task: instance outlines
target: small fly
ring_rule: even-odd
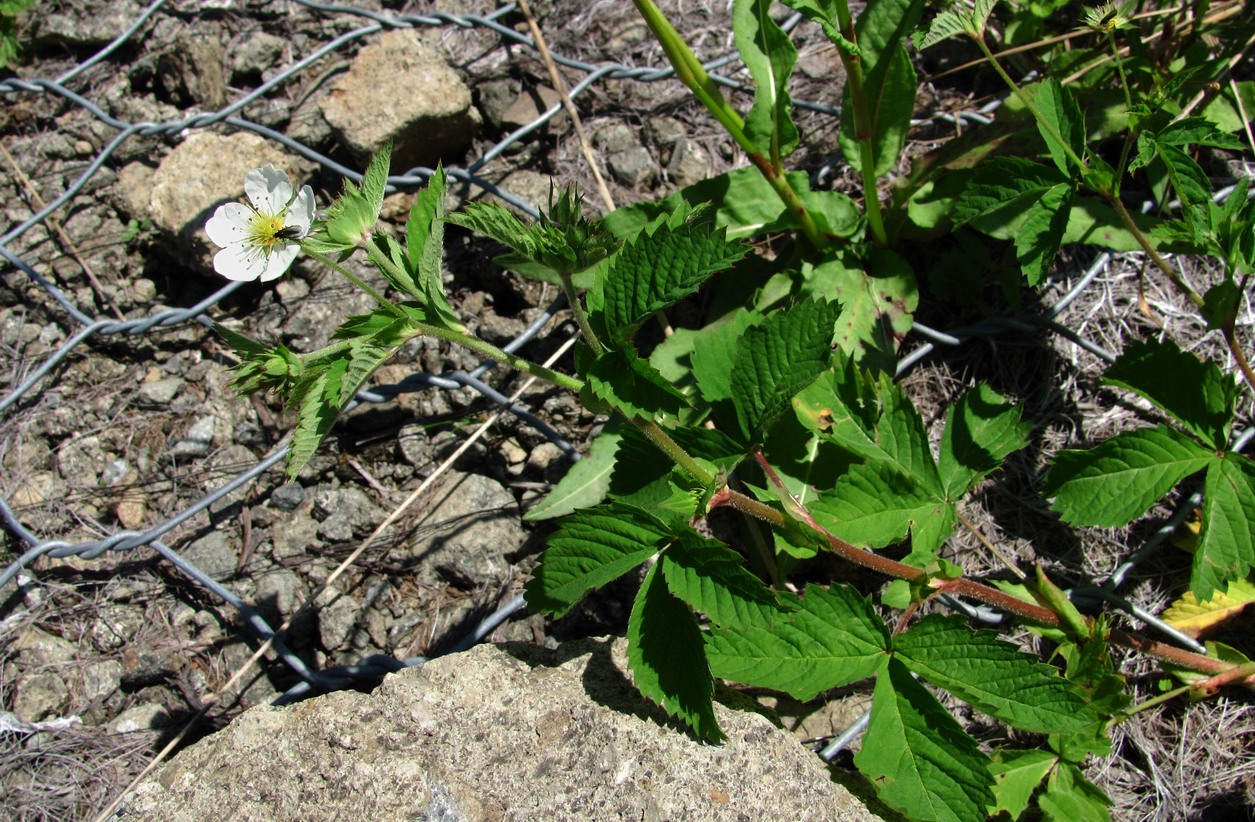
[[[282,228],[276,231],[273,236],[277,239],[283,239],[292,240],[301,238],[303,235],[303,229],[299,226],[293,225]]]

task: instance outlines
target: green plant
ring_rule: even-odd
[[[1188,147],[1242,148],[1214,118],[1170,116],[1184,91],[1153,65],[1124,56],[1114,36],[1131,22],[1120,8],[1089,16],[1102,51],[1067,58],[1114,64],[1119,110],[1091,124],[1075,94],[1055,76],[1021,89],[985,41],[993,0],[941,11],[917,40],[923,49],[955,35],[968,37],[1013,93],[1010,132],[1026,156],[999,156],[1008,133],[971,137],[919,163],[882,198],[880,181],[899,166],[918,83],[906,42],[925,12],[922,1],[876,0],[855,20],[843,0],[789,0],[832,39],[847,69],[842,140],[863,184],[862,205],[838,192],[816,191],[783,164],[799,140],[787,87],[796,52],[762,0],[736,0],[732,12],[737,45],[756,82],[754,105],[744,117],[730,105],[670,23],[650,0],[635,0],[681,78],[749,157],[752,166],[697,185],[666,201],[623,208],[599,222],[585,218],[574,191],[563,192],[534,224],[485,202],[445,215],[445,175],[438,170],[411,210],[403,244],[376,228],[388,163],[386,152],[373,160],[360,187],[349,184],[324,223],[290,228],[290,185],[255,242],[265,255],[292,242],[342,274],[378,301],[372,313],[349,318],[324,350],[300,354],[223,331],[242,358],[235,385],[243,391],[278,389],[298,413],[288,470],[298,473],[367,377],[406,341],[422,334],[451,341],[577,393],[586,407],[619,420],[529,517],[561,519],[526,590],[532,608],[562,615],[589,592],[639,568],[645,573],[628,621],[629,659],[637,687],[705,741],[722,738],[711,703],[715,678],[784,691],[800,699],[861,680],[874,679],[871,725],[855,763],[889,805],[919,819],[1019,818],[1033,804],[1047,818],[1104,818],[1108,802],[1081,771],[1087,756],[1109,751],[1109,726],[1161,700],[1131,706],[1109,650],[1119,644],[1163,659],[1186,683],[1169,694],[1207,695],[1228,684],[1255,684],[1255,666],[1231,648],[1198,655],[1124,631],[1108,615],[1084,616],[1042,571],[1020,583],[978,583],[940,555],[966,495],[1027,444],[1030,426],[1013,401],[980,384],[950,407],[936,454],[920,414],[889,373],[920,296],[911,241],[927,235],[970,244],[1004,237],[1029,289],[1046,281],[1062,243],[1084,241],[1142,250],[1224,336],[1250,383],[1233,322],[1252,262],[1252,212],[1245,183],[1221,206]],[[1255,559],[1255,470],[1229,443],[1237,393],[1232,377],[1169,344],[1132,342],[1106,375],[1110,383],[1143,395],[1177,423],[1123,433],[1087,452],[1065,451],[1054,460],[1045,489],[1070,524],[1117,525],[1138,517],[1192,474],[1205,470],[1203,520],[1191,586],[1199,601],[1249,574]],[[442,290],[444,224],[453,223],[511,247],[502,264],[562,286],[581,332],[572,376],[540,366],[471,336]],[[1011,613],[1057,647],[1047,662],[955,617],[919,615],[922,604],[942,594],[983,602]],[[790,572],[823,551],[890,581],[880,604],[900,611],[889,625],[867,596],[846,583],[789,588]],[[944,690],[998,721],[1045,739],[1038,747],[983,751],[922,683]],[[719,294],[700,329],[679,329],[649,351],[639,333],[647,321],[717,281]],[[1145,169],[1181,201],[1180,217],[1135,218],[1123,202],[1121,181]],[[1200,296],[1165,258],[1157,242],[1221,260],[1221,278]],[[746,546],[712,538],[701,522],[720,507],[746,515]],[[362,250],[400,301],[371,288],[336,261]],[[772,259],[756,253],[745,240],[768,233],[797,240]],[[904,543],[911,551],[898,561],[877,551]]]
[[[18,31],[17,18],[20,13],[35,6],[39,0],[0,0],[0,70],[5,68],[21,56],[21,45],[18,39]]]

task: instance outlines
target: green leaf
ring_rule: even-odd
[[[627,635],[629,667],[638,690],[688,726],[705,742],[719,742],[725,738],[717,723],[712,702],[713,682],[703,651],[703,635],[692,612],[687,605],[669,593],[659,568],[656,564],[648,573],[638,593],[630,616]]]
[[[1132,340],[1104,375],[1104,382],[1123,387],[1144,397],[1170,414],[1206,444],[1217,450],[1223,450],[1227,445],[1236,396],[1236,385],[1233,377],[1223,373],[1216,363],[1200,361],[1194,354],[1180,350],[1172,340]]]
[[[610,483],[610,495],[615,498],[652,511],[674,494],[678,469],[670,460],[662,458],[657,447],[633,426],[622,428],[622,438],[616,457]],[[725,471],[730,472],[743,455],[743,448],[718,430],[699,428],[670,428],[669,433],[676,442],[698,460],[709,461]]]
[[[346,178],[343,184],[344,191],[329,207],[326,220],[318,230],[304,241],[312,250],[330,254],[338,253],[347,254],[371,241],[384,199],[391,152],[390,142],[373,156],[364,175],[360,189]]]
[[[798,133],[791,117],[792,101],[787,90],[787,84],[797,58],[796,49],[788,36],[770,16],[771,0],[734,0],[732,11],[733,32],[740,57],[749,70],[755,85],[755,102],[745,119],[745,134],[774,165],[787,156],[798,146]]]
[[[973,488],[976,482],[999,468],[1006,457],[1026,446],[1031,425],[1022,421],[1017,405],[982,383],[965,393],[949,410],[941,444],[938,466],[947,498],[956,499]]]
[[[1060,247],[1069,219],[1076,186],[1070,183],[1060,183],[1044,191],[1032,202],[1020,230],[1015,239],[1017,258],[1027,277],[1029,285],[1035,287],[1041,284],[1046,278]]]
[[[929,615],[896,637],[894,643],[895,657],[914,672],[986,713],[1016,728],[1043,733],[1062,733],[1080,731],[1090,723],[1086,702],[1077,689],[1054,669],[1003,641],[992,631],[972,631],[960,617]]]
[[[743,558],[720,541],[706,538],[691,530],[683,530],[663,555],[661,562],[668,589],[694,609],[706,614],[716,626],[734,628],[744,628],[752,626],[764,607],[780,609],[775,592],[745,568]]]
[[[443,277],[444,223],[447,178],[442,166],[438,165],[427,186],[419,192],[411,209],[406,229],[407,255],[406,272],[412,280],[409,288],[402,288],[443,319],[443,325],[450,328],[462,327],[445,293]]]
[[[676,389],[651,365],[631,350],[623,351],[608,351],[599,356],[585,372],[586,389],[593,396],[619,410],[628,418],[641,417],[651,419],[659,417],[676,417],[688,403],[687,397]]]
[[[879,176],[895,167],[903,145],[913,109],[916,86],[915,72],[905,48],[906,36],[918,26],[924,4],[922,0],[871,0],[860,15],[855,25],[860,57],[864,70],[863,93],[866,99],[873,152],[873,173]],[[843,97],[840,140],[847,162],[856,170],[862,170],[862,159],[859,144],[860,135],[856,133],[851,86],[847,83]]]
[[[992,217],[997,224],[1007,224],[1015,215],[1026,212],[1042,193],[1066,181],[1057,171],[1039,163],[1019,157],[1000,156],[991,158],[978,166],[969,182],[962,190],[954,205],[953,218],[956,225],[963,225],[980,217]],[[988,232],[986,220],[980,229]]]
[[[913,34],[913,40],[917,48],[921,51],[939,43],[957,36],[966,34],[968,26],[965,16],[952,10],[938,13],[931,22],[926,32]]]
[[[342,359],[335,361],[325,368],[306,370],[293,388],[288,404],[297,410],[297,418],[287,456],[286,473],[289,480],[293,480],[307,463],[331,429],[339,415],[338,403],[342,376],[348,362]]]
[[[1205,173],[1191,157],[1178,147],[1155,143],[1156,154],[1165,164],[1171,184],[1181,204],[1181,217],[1197,242],[1202,242],[1210,222],[1209,218],[1212,190],[1211,184]]]
[[[870,602],[849,586],[837,585],[827,588],[810,585],[795,611],[774,607],[764,607],[748,626],[737,630],[715,628],[707,636],[707,656],[714,675],[732,681],[781,691],[806,702],[822,691],[856,682],[876,673],[888,662],[889,634]]]
[[[1202,523],[1191,576],[1191,591],[1201,600],[1208,599],[1215,590],[1223,590],[1229,581],[1245,578],[1255,564],[1255,463],[1243,455],[1230,452],[1210,466],[1205,478]]]
[[[1111,803],[1104,793],[1085,779],[1079,767],[1071,762],[1063,762],[1053,771],[1047,781],[1046,789],[1039,799],[1037,804],[1048,822],[1106,822],[1111,818],[1108,809]]]
[[[1216,124],[1202,116],[1193,116],[1176,120],[1154,134],[1154,141],[1159,144],[1176,146],[1197,145],[1214,147],[1232,151],[1243,152],[1247,146],[1235,136],[1219,129]]]
[[[1039,130],[1057,167],[1066,177],[1071,178],[1073,162],[1068,156],[1067,147],[1076,157],[1082,157],[1085,149],[1085,125],[1083,116],[1073,94],[1055,78],[1051,77],[1041,83],[1033,99],[1045,122],[1038,122]],[[1051,128],[1063,140],[1062,144],[1052,133]]]
[[[1004,812],[1013,820],[1018,819],[1027,808],[1033,793],[1059,760],[1055,755],[1043,750],[1024,750],[1020,751],[1001,751],[995,754],[991,770],[995,779],[994,794],[997,802],[988,809],[992,817]]]
[[[705,222],[674,225],[663,224],[651,231],[645,231],[626,244],[612,260],[605,277],[597,280],[588,298],[590,321],[606,338],[603,342],[610,344],[611,339],[626,341],[645,319],[694,292],[714,273],[732,266],[747,253],[748,247],[741,243],[728,241],[723,230]]]
[[[817,265],[803,264],[802,294],[839,301],[843,308],[836,325],[834,340],[838,348],[863,366],[881,371],[893,371],[899,341],[911,328],[919,297],[915,276],[908,263],[897,253],[887,249],[873,249],[866,271],[847,249],[830,251]]]
[[[670,537],[669,529],[645,510],[616,502],[593,509],[579,511],[564,520],[556,533],[549,538],[549,544],[525,589],[527,602],[533,609],[563,616],[588,592],[604,585],[633,569],[655,554]]]
[[[732,380],[732,370],[739,342],[749,328],[761,324],[764,315],[752,310],[735,311],[724,321],[711,324],[700,331],[701,344],[694,347],[691,358],[693,375],[698,384],[702,398],[708,403],[731,399],[733,395]]]
[[[836,0],[782,0],[783,4],[792,9],[801,13],[809,20],[819,25],[831,42],[841,46],[857,55],[859,51],[857,44],[851,42],[842,34],[840,19]]]
[[[901,46],[886,53],[877,69],[868,75],[865,88],[868,99],[873,165],[872,172],[877,176],[884,176],[897,166],[910,128],[918,83],[914,66],[905,47]],[[840,134],[842,149],[850,166],[856,170],[861,170],[863,162],[856,134],[852,126],[842,129]],[[853,109],[847,107],[843,112],[843,126],[847,115],[853,119]]]
[[[449,222],[491,238],[512,248],[517,252],[534,261],[538,259],[545,249],[541,241],[520,218],[507,208],[497,203],[480,201],[466,203],[461,212],[457,212],[447,215],[445,219]]]
[[[955,822],[985,819],[985,807],[994,804],[989,761],[974,741],[923,686],[916,682],[901,663],[891,659],[886,670],[877,677],[869,727],[854,761],[860,772],[873,782],[880,800],[911,818]]]
[[[615,465],[615,458],[622,435],[616,431],[608,428],[593,441],[588,455],[577,461],[550,492],[524,515],[523,520],[533,522],[565,516],[580,508],[588,508],[599,504],[605,499],[610,487],[610,477]]]
[[[1201,470],[1215,460],[1215,455],[1166,425],[1123,432],[1086,451],[1065,449],[1056,456],[1043,484],[1043,495],[1056,497],[1052,507],[1070,524],[1118,528],[1143,514],[1184,478]]]
[[[831,343],[834,325],[841,311],[839,304],[816,300],[807,300],[788,310],[776,312],[766,317],[760,325],[747,329],[739,342],[731,373],[732,400],[741,424],[741,433],[747,442],[761,438],[769,425],[789,407],[793,396],[827,369],[831,358]]]

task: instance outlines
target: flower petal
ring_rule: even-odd
[[[285,227],[297,226],[302,229],[302,237],[309,233],[315,216],[315,205],[313,191],[309,185],[305,185],[300,190],[289,207],[285,220]]]
[[[238,281],[251,281],[257,279],[267,270],[268,258],[259,246],[243,243],[234,243],[220,250],[214,257],[214,268],[217,273],[231,280]]]
[[[300,245],[296,243],[284,243],[275,245],[266,259],[265,268],[260,277],[262,282],[270,281],[278,278],[286,272],[300,251]]]
[[[276,168],[271,163],[260,168],[251,170],[245,176],[245,193],[259,213],[269,216],[280,215],[293,197],[292,185],[286,173]]]
[[[227,203],[217,208],[214,214],[207,222],[205,228],[209,237],[216,245],[225,247],[235,243],[242,242],[248,238],[250,225],[256,214],[253,209],[240,203]]]

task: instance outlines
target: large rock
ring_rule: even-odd
[[[624,640],[583,640],[555,652],[529,645],[483,646],[389,676],[375,693],[339,692],[290,707],[251,709],[222,731],[183,751],[129,798],[119,818],[133,820],[271,820],[430,819],[461,820],[871,820],[877,818],[831,778],[822,762],[764,716],[715,705],[728,741],[720,746],[705,745],[664,724],[658,709],[643,699],[626,680]]]
[[[388,141],[393,142],[392,169],[400,171],[422,164],[433,165],[440,159],[450,160],[469,146],[478,126],[478,112],[472,108],[472,92],[436,50],[425,43],[414,29],[396,29],[383,34],[377,42],[362,49],[349,71],[332,86],[329,94],[318,102],[325,119],[339,139],[362,165]]]

